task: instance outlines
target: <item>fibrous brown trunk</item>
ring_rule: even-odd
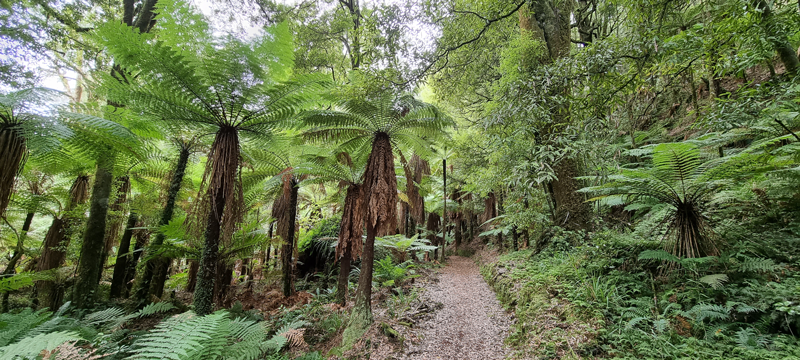
[[[363,190],[366,215],[365,219],[367,235],[362,254],[362,264],[358,288],[355,295],[354,317],[372,323],[371,305],[372,285],[375,237],[385,234],[396,228],[397,216],[396,204],[398,196],[393,154],[390,140],[388,134],[378,133],[373,140],[372,148],[364,175]]]
[[[16,177],[20,170],[25,157],[26,149],[25,140],[13,127],[0,122],[0,168],[3,168],[0,172],[0,216],[3,216],[11,198]]]
[[[362,251],[362,238],[364,223],[364,201],[362,193],[362,187],[358,184],[349,184],[346,194],[341,224],[340,223],[339,240],[336,250],[336,257],[340,262],[340,271],[338,279],[337,298],[337,302],[343,306],[346,304],[348,287],[348,282],[351,261],[358,259]]]
[[[138,229],[133,233],[136,239],[132,256],[127,262],[127,268],[124,282],[125,286],[125,297],[128,297],[133,287],[133,281],[136,277],[137,267],[138,262],[149,239],[149,231],[142,229]],[[144,223],[140,220],[136,225],[136,227],[143,227]]]
[[[440,218],[438,214],[434,213],[429,213],[426,223],[426,229],[428,233],[428,239],[433,246],[438,246],[440,241],[437,234],[439,229],[440,222]],[[438,248],[433,251],[433,259],[438,258]]]
[[[127,199],[127,195],[130,190],[130,182],[128,176],[121,176],[115,181],[116,185],[112,194],[114,195],[114,201],[109,204],[109,212],[108,216],[104,242],[104,249],[102,255],[102,260],[100,263],[100,270],[101,274],[116,241],[122,224],[124,205]]]
[[[219,250],[221,230],[226,216],[231,217],[238,210],[233,208],[233,203],[236,196],[234,192],[236,188],[235,183],[239,165],[239,143],[237,130],[232,127],[223,127],[217,132],[209,159],[211,163],[210,180],[207,193],[210,203],[204,236],[204,245],[197,278],[197,285],[194,295],[195,312],[201,316],[209,314],[213,311],[214,306],[213,302],[214,280],[219,259]],[[229,213],[225,214],[226,207]]]
[[[281,195],[274,203],[272,216],[276,219],[276,232],[283,242],[281,249],[282,285],[283,292],[285,297],[289,297],[294,293],[293,270],[293,261],[296,225],[297,197],[298,193],[297,180],[291,173],[291,169],[287,169],[287,171],[283,176],[283,187]]]
[[[189,270],[187,275],[188,281],[187,279],[187,283],[186,292],[192,292],[195,290],[197,281],[197,275],[199,267],[199,263],[195,260],[189,260]]]

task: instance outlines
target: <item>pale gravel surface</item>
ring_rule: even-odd
[[[440,272],[438,284],[432,283],[422,297],[423,301],[429,304],[442,303],[443,307],[433,313],[431,318],[419,324],[423,337],[421,343],[408,346],[405,359],[421,360],[444,359],[452,360],[463,359],[477,360],[490,359],[504,359],[508,353],[502,342],[507,335],[511,321],[498,302],[494,293],[484,281],[476,264],[470,259],[451,255],[448,260],[448,265]]]

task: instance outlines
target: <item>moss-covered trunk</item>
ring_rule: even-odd
[[[113,202],[109,202],[109,210],[104,242],[104,249],[102,255],[102,260],[100,264],[100,272],[102,273],[109,256],[118,237],[123,224],[124,212],[124,205],[127,200],[127,196],[130,190],[130,180],[128,175],[118,177],[115,182],[114,190],[112,192],[112,196]]]
[[[125,288],[125,281],[128,268],[128,261],[130,261],[131,255],[130,248],[133,232],[132,228],[134,228],[138,219],[138,215],[132,211],[128,217],[125,229],[118,248],[116,263],[114,267],[110,292],[110,298],[117,298],[122,296],[126,293]]]
[[[159,226],[167,225],[172,220],[174,213],[175,205],[183,180],[191,151],[191,146],[182,143],[177,164],[172,175],[166,203],[159,222]],[[148,303],[151,286],[153,282],[160,284],[162,289],[166,277],[162,277],[163,271],[159,272],[158,270],[163,268],[167,261],[159,257],[152,259],[145,264],[144,270],[141,279],[137,285],[136,299],[139,305],[142,306]],[[158,233],[151,246],[155,248],[162,245],[165,239],[165,234]],[[159,274],[157,279],[154,279],[155,274]],[[154,289],[160,289],[157,285]],[[160,293],[161,291],[155,291]]]
[[[125,297],[127,297],[131,292],[133,285],[133,281],[136,277],[137,268],[138,262],[149,239],[149,232],[143,229],[139,229],[135,231],[134,236],[136,239],[132,256],[127,262],[127,268],[124,282],[125,286]],[[135,227],[141,227],[145,224],[140,220]]]
[[[97,289],[101,275],[101,263],[103,259],[102,254],[104,250],[104,242],[108,209],[108,203],[113,183],[113,174],[114,158],[112,154],[103,154],[98,161],[96,174],[90,204],[90,210],[80,254],[80,260],[77,271],[77,277],[72,296],[74,306],[79,309],[91,307],[95,302]]]
[[[529,2],[529,8],[520,8],[520,25],[521,31],[530,33],[536,41],[541,41],[546,47],[543,56],[538,56],[534,59],[526,59],[541,65],[548,65],[558,60],[569,56],[571,47],[571,30],[572,16],[574,3],[570,1],[565,2],[550,0],[537,0]],[[579,175],[579,165],[574,157],[569,156],[557,161],[552,167],[557,179],[551,183],[553,193],[556,225],[572,230],[585,229],[589,227],[591,210],[581,194],[576,191],[582,187],[575,177]],[[544,130],[549,133],[556,132],[559,125],[568,124],[571,120],[569,107],[563,105],[554,108],[551,112],[553,128]],[[554,90],[552,96],[565,96],[571,91],[568,87]]]

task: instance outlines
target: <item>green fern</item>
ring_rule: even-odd
[[[728,280],[728,276],[725,274],[714,274],[712,275],[708,275],[700,278],[699,281],[706,284],[710,285],[714,290],[720,289]]]
[[[66,342],[79,340],[83,339],[77,333],[73,332],[52,332],[54,333],[41,334],[31,337],[27,337],[18,342],[0,348],[0,360],[37,359],[41,352],[45,350],[51,351],[60,345]]]
[[[291,323],[281,328],[278,333],[266,341],[267,332],[262,323],[242,318],[231,319],[227,311],[223,310],[206,316],[198,316],[192,312],[183,313],[163,321],[152,330],[135,342],[131,359],[213,359],[257,360],[266,352],[280,350],[288,342],[281,334],[304,325],[302,321]]]
[[[645,250],[639,254],[638,260],[653,260],[673,262],[676,263],[680,261],[681,259],[674,255],[662,250]]]
[[[0,346],[6,346],[23,338],[28,332],[46,321],[50,318],[51,314],[44,309],[36,311],[27,308],[15,314],[8,313],[0,314]]]

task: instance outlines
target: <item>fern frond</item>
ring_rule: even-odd
[[[728,280],[728,276],[725,274],[711,274],[713,275],[708,275],[700,278],[699,281],[706,284],[710,285],[714,289],[716,290],[722,287]]]
[[[52,332],[54,333],[41,334],[31,337],[27,337],[16,343],[2,347],[0,347],[0,360],[31,359],[36,359],[42,351],[51,351],[60,345],[69,341],[81,340],[82,339],[76,332]]]

